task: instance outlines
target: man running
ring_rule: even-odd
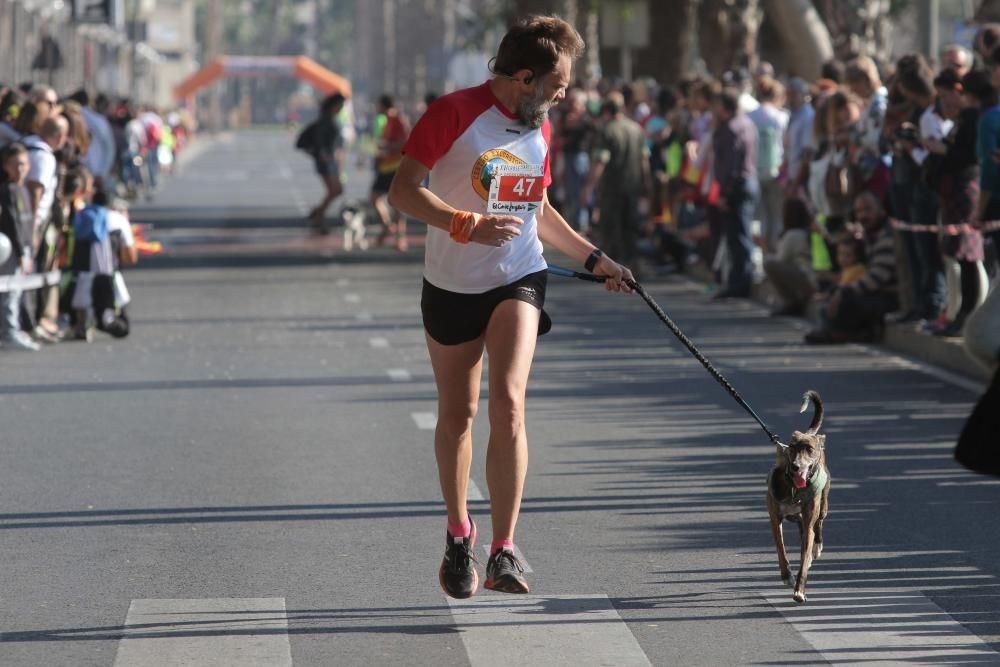
[[[450,597],[467,598],[477,591],[479,578],[473,564],[477,529],[466,508],[472,452],[472,422],[477,410],[484,351],[490,356],[489,393],[490,434],[486,457],[486,476],[491,499],[493,537],[484,587],[514,594],[530,590],[513,543],[527,465],[524,395],[538,335],[551,326],[543,311],[547,265],[542,255],[542,240],[584,265],[586,269],[607,277],[606,289],[620,292],[632,274],[578,235],[549,203],[546,188],[550,185],[548,109],[563,98],[570,80],[572,61],[583,52],[584,42],[570,24],[558,18],[533,16],[518,21],[501,41],[492,69],[494,78],[477,87],[458,91],[436,100],[413,129],[389,195],[392,206],[428,225],[421,306],[428,348],[438,391],[438,418],[434,441],[440,482],[447,509],[446,552],[438,575],[442,588]],[[422,185],[429,173],[429,188]]]

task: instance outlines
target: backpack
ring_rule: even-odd
[[[319,125],[318,120],[305,127],[298,137],[295,145],[296,149],[301,150],[310,155],[315,157],[318,152],[318,141]]]
[[[108,237],[108,229],[107,225],[108,209],[100,206],[89,205],[73,215],[73,228],[76,241],[92,242],[102,241]]]

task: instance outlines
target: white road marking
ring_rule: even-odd
[[[429,412],[414,412],[410,414],[416,424],[418,429],[423,430],[434,430],[436,427],[436,415]]]
[[[349,303],[360,303],[361,297],[356,293],[348,293],[344,295],[344,300]]]
[[[389,342],[386,338],[380,337],[374,337],[369,340],[371,347],[376,348],[383,349],[390,347]]]
[[[888,591],[856,589],[831,589],[820,587],[809,594],[808,602],[802,606],[794,604],[790,588],[781,596],[770,594],[764,596],[830,664],[922,664],[931,665],[1000,659],[980,637],[971,633],[920,591]]]
[[[478,486],[473,479],[470,478],[468,483],[467,494],[467,499],[471,501],[485,501],[486,499]]]
[[[411,374],[405,369],[387,369],[386,371],[391,380],[397,382],[409,382],[412,378]]]
[[[940,487],[969,486],[995,486],[1000,485],[1000,480],[969,479],[968,481],[944,481],[935,483]]]
[[[467,600],[448,599],[454,620],[466,649],[472,667],[509,667],[513,665],[613,665],[617,667],[649,667],[651,663],[606,595],[526,596],[502,596],[481,595]]]
[[[374,316],[368,312],[360,312],[355,315],[355,321],[366,322],[370,322],[374,320]]]
[[[278,167],[277,172],[280,178],[284,180],[293,180],[293,172],[288,165],[282,165]]]
[[[292,663],[284,598],[221,598],[217,599],[137,599],[131,601],[113,667],[161,667],[185,665],[212,665],[218,667],[238,667],[248,665],[265,665],[279,667],[290,667]]]
[[[335,285],[338,287],[345,287],[349,285],[350,284],[350,280],[346,278],[340,278],[336,280]]]

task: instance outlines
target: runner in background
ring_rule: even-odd
[[[493,536],[484,587],[508,593],[526,593],[530,589],[513,541],[527,469],[525,414],[526,387],[538,335],[546,332],[552,324],[543,310],[548,267],[542,255],[542,240],[597,274],[607,276],[608,290],[621,290],[630,273],[575,232],[549,202],[549,108],[563,98],[570,81],[572,63],[584,50],[584,43],[572,26],[560,18],[532,16],[515,22],[503,39],[491,69],[495,78],[479,86],[458,91],[435,100],[417,124],[403,150],[404,155],[388,197],[393,207],[428,224],[421,310],[438,393],[438,417],[434,440],[440,482],[447,509],[446,549],[438,580],[448,596],[467,599],[477,591],[479,579],[473,554],[478,530],[466,507],[472,454],[472,423],[478,408],[484,352],[489,355],[489,439],[486,455],[486,476],[490,495]]]
[[[326,210],[343,192],[341,169],[343,139],[337,118],[345,102],[345,97],[339,93],[334,93],[323,100],[318,119],[304,130],[296,145],[313,156],[316,171],[323,182],[326,191],[323,198],[310,212],[308,216],[312,230],[318,233],[325,234],[328,230],[325,220]]]
[[[375,161],[375,178],[371,192],[371,202],[379,218],[382,228],[377,245],[382,245],[394,234],[396,238],[396,248],[404,252],[408,247],[406,235],[406,218],[390,207],[387,198],[390,187],[402,159],[402,149],[409,135],[410,127],[408,120],[396,107],[393,98],[384,94],[378,101],[379,112],[376,118],[375,131],[377,150]]]

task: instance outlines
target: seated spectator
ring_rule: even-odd
[[[862,229],[865,249],[868,260],[865,273],[857,282],[844,286],[838,286],[829,299],[821,316],[821,326],[805,335],[805,342],[811,344],[828,344],[848,342],[871,342],[881,336],[884,316],[896,309],[898,305],[895,247],[894,239],[880,200],[872,192],[864,191],[857,197],[854,207],[855,216]]]
[[[857,284],[866,273],[866,255],[865,240],[849,235],[845,235],[837,242],[837,258],[840,269],[838,287],[846,287]]]
[[[784,228],[778,242],[775,254],[766,257],[764,263],[765,273],[783,301],[782,305],[772,311],[772,316],[799,316],[803,314],[810,298],[816,289],[816,280],[812,265],[810,236],[809,232],[812,220],[812,216],[806,203],[801,198],[792,198],[785,201],[782,213]]]

